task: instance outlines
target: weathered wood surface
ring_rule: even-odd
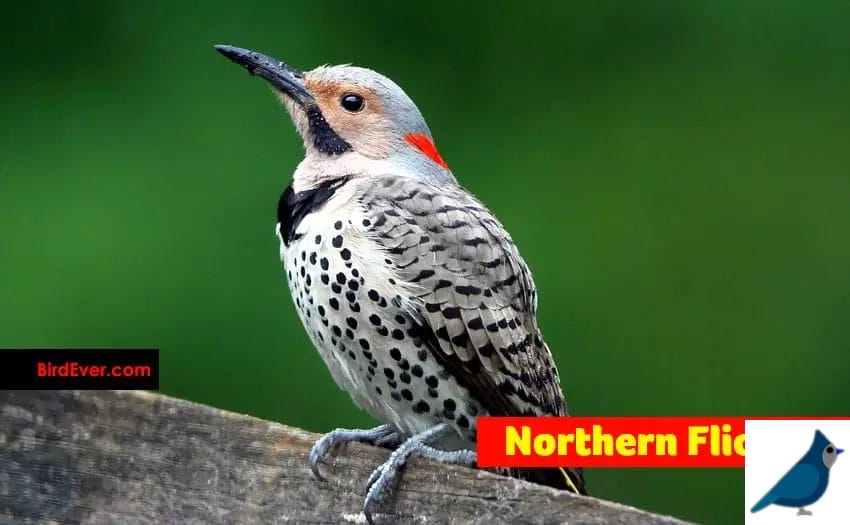
[[[328,481],[315,481],[305,458],[317,435],[294,428],[161,395],[141,392],[0,391],[0,523],[278,523],[365,523],[361,511],[365,481],[375,466],[386,459],[389,451],[357,444],[344,447],[323,468]],[[635,524],[683,523],[675,519],[592,498],[580,497],[473,469],[449,467],[422,460],[412,460],[392,498],[376,517],[376,522]]]

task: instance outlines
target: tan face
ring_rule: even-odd
[[[215,48],[228,59],[269,82],[286,107],[298,132],[303,137],[307,158],[321,157],[322,162],[337,159],[359,162],[366,160],[391,161],[392,168],[416,174],[425,179],[453,182],[454,179],[448,166],[438,152],[425,121],[415,104],[400,87],[389,79],[369,69],[349,65],[333,66],[322,66],[304,73],[280,61],[257,52],[228,45],[220,45]]]
[[[307,73],[304,85],[313,95],[322,114],[330,126],[336,133],[353,147],[354,151],[369,158],[378,159],[386,158],[390,153],[391,135],[394,131],[383,110],[378,96],[369,89],[348,83],[313,79]],[[307,117],[303,109],[288,98],[281,95],[300,132],[307,129]]]

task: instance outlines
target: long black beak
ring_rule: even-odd
[[[265,79],[277,89],[303,105],[315,102],[313,95],[305,87],[303,83],[303,74],[299,71],[282,62],[257,52],[228,45],[216,45],[215,49],[233,62],[242,66],[252,75],[257,75]]]

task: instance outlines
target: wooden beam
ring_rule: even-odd
[[[307,454],[318,436],[302,430],[153,393],[101,391],[0,391],[0,522],[171,523],[366,523],[361,511],[366,477],[389,455],[387,450],[356,444],[343,447],[323,468],[328,481],[316,481],[307,465]],[[581,497],[478,470],[446,466],[415,458],[407,467],[400,485],[375,519],[377,523],[414,522],[616,524],[678,524],[682,521],[594,498]]]

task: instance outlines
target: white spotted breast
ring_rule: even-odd
[[[368,180],[354,179],[337,185],[314,189],[312,194],[284,194],[279,208],[277,233],[281,240],[280,255],[285,267],[292,296],[302,323],[337,384],[351,395],[356,404],[378,419],[410,434],[422,431],[441,421],[451,421],[461,433],[474,431],[474,417],[483,410],[465,388],[435,359],[415,319],[416,306],[413,301],[419,287],[404,280],[387,250],[376,243],[374,231],[375,212],[363,206],[363,188],[371,186]]]

